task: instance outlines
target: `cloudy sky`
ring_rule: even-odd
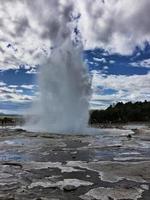
[[[60,23],[58,19],[58,9],[61,5],[61,12],[67,13],[70,10],[79,14],[78,25],[82,38],[84,49],[83,53],[84,61],[87,65],[88,71],[92,78],[92,87],[93,93],[91,98],[90,107],[93,109],[101,109],[119,101],[127,102],[128,101],[139,101],[150,100],[150,43],[150,0],[75,0],[77,1],[65,0],[0,0],[0,112],[9,113],[21,113],[29,107],[38,94],[38,88],[36,79],[38,72],[41,56],[45,56],[49,55],[54,43],[58,45],[54,38],[59,32]]]

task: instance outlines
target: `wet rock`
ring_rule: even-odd
[[[35,199],[33,200],[48,200],[48,199],[43,197],[39,197]],[[55,200],[55,199],[51,199],[54,200]],[[58,199],[56,199],[56,200],[57,200]]]
[[[140,186],[142,187],[141,188],[145,190],[149,190],[149,186],[144,184]]]
[[[131,139],[132,137],[131,133],[130,135],[129,133],[127,136],[128,139]]]
[[[0,198],[0,200],[15,200],[15,198],[11,197],[7,197],[9,198]]]
[[[108,199],[110,200],[114,200],[114,199],[108,196]]]
[[[15,190],[19,187],[19,183],[14,181],[15,182],[11,181],[13,182],[6,182],[0,183],[0,191],[6,191],[11,190]]]
[[[72,159],[76,159],[76,156],[74,155],[73,154]]]
[[[108,131],[99,135],[87,136],[49,135],[44,138],[40,133],[18,132],[15,130],[5,130],[0,131],[1,138],[0,143],[0,200],[63,200],[67,199],[102,200],[131,199],[135,200],[141,198],[144,200],[149,199],[150,190],[149,188],[150,172],[149,143],[150,134],[145,130],[140,134],[133,136],[131,132],[127,131],[126,133],[120,131],[116,133],[116,129],[109,133]]]
[[[18,128],[14,130],[17,132],[26,132],[26,130],[24,129]]]
[[[137,200],[142,197],[142,194],[144,190],[141,189],[137,187],[129,189],[121,188],[113,187],[115,188],[110,188],[98,187],[100,188],[95,188],[90,190],[89,192],[84,195],[80,196],[81,199],[86,200],[93,200],[93,198],[97,199],[98,200],[111,200],[124,199],[128,199]]]
[[[22,164],[18,163],[10,162],[5,162],[3,163],[2,164],[2,165],[6,165],[11,166],[20,167],[22,169],[23,168]]]
[[[68,192],[76,190],[78,188],[74,185],[65,185],[63,188],[64,191]]]

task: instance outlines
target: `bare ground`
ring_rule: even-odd
[[[123,200],[128,199],[139,200],[141,199],[146,200],[150,200],[150,129],[147,127],[125,127],[126,131],[111,129],[95,135],[60,135],[45,133],[32,133],[24,131],[20,129],[0,129],[0,200],[31,200],[76,200],[80,199],[91,200]],[[131,130],[128,131],[129,128],[135,128],[131,135]]]

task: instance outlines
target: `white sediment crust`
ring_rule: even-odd
[[[131,151],[129,152],[124,152],[117,154],[121,156],[124,155],[140,155],[142,154],[136,151]]]
[[[99,173],[99,176],[102,181],[112,182],[117,182],[124,179],[137,182],[141,182],[144,183],[149,182],[150,166],[150,161],[144,161],[132,162],[106,161],[92,162],[86,163],[88,162],[76,161],[69,161],[67,164],[68,166],[77,167],[90,170],[95,171]],[[139,175],[142,174],[142,177]]]
[[[134,134],[134,132],[130,129],[125,129],[127,130],[115,128],[104,128],[106,129],[102,129],[102,132],[110,134],[112,134],[114,135],[112,136],[117,135],[125,136],[129,134]]]
[[[1,172],[0,175],[0,180],[3,179],[7,179],[11,177],[13,177],[13,175],[8,173],[5,173]]]
[[[147,129],[148,127],[148,125],[144,124],[126,124],[128,125],[124,125],[123,128],[128,129]]]
[[[142,194],[144,190],[140,188],[132,188],[128,189],[122,188],[110,188],[98,187],[100,188],[96,188],[91,190],[84,195],[80,196],[81,199],[86,200],[90,200],[94,199],[101,200],[109,200],[111,197],[113,200],[126,199],[131,199],[136,200],[141,197],[142,197]]]
[[[131,157],[117,157],[113,158],[113,160],[118,161],[129,161],[132,160],[130,161],[135,160],[150,160],[150,158],[148,157],[143,157],[131,156],[133,157],[129,156]]]
[[[149,185],[142,184],[141,187],[141,188],[145,190],[149,190]]]
[[[55,182],[51,181],[43,180],[44,181],[39,181],[31,183],[31,186],[30,184],[29,189],[33,189],[32,188],[40,186],[45,188],[52,187],[57,187],[61,189],[62,189],[66,186],[69,185],[73,186],[77,188],[81,186],[86,186],[93,185],[93,183],[91,182],[81,180],[77,179],[65,179],[62,181]]]
[[[83,170],[76,169],[72,167],[63,165],[61,162],[36,162],[32,161],[28,163],[24,163],[24,168],[31,169],[43,169],[52,168],[56,168],[60,169],[62,173],[65,172],[70,172],[81,171]]]

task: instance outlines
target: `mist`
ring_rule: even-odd
[[[39,91],[40,95],[38,100],[34,105],[33,103],[32,113],[36,118],[36,120],[32,120],[28,122],[27,127],[35,131],[45,131],[55,133],[79,133],[84,132],[88,125],[89,111],[89,103],[91,91],[91,87],[90,80],[88,72],[87,67],[83,61],[83,46],[81,40],[81,35],[77,27],[77,23],[79,16],[74,12],[72,3],[63,7],[57,4],[52,4],[52,6],[56,6],[57,18],[50,19],[51,23],[48,23],[49,29],[49,38],[52,43],[51,53],[47,56],[41,59],[40,67],[40,71],[38,77]]]

